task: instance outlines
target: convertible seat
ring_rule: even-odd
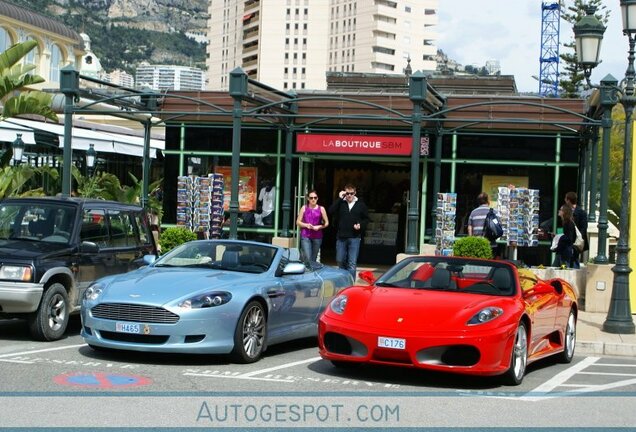
[[[435,289],[449,289],[451,285],[451,274],[449,270],[445,268],[435,268],[432,278],[431,283],[431,287]]]
[[[231,250],[225,250],[222,256],[221,265],[225,268],[234,268],[238,267],[240,263],[239,256],[239,251]]]
[[[498,268],[493,271],[492,283],[503,293],[510,293],[512,290],[512,280],[509,269],[504,268]]]

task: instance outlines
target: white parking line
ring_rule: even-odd
[[[560,386],[575,375],[593,364],[601,358],[597,357],[586,357],[586,358],[569,368],[561,372],[550,379],[524,395],[520,399],[525,400],[536,401],[557,396],[534,396],[537,394],[544,394],[546,395],[551,391]]]
[[[627,376],[636,377],[636,374],[624,373],[601,372],[600,372],[580,372],[580,374],[590,375],[607,376]]]
[[[259,377],[255,376],[303,364],[314,362],[321,359],[321,357],[314,357],[308,359],[284,364],[241,374],[232,374],[230,375],[226,374],[208,373],[184,372],[183,375],[188,376],[192,376],[214,378],[224,378],[244,380],[250,380],[267,381],[293,383],[297,380],[286,378],[267,378]]]
[[[27,364],[34,364],[34,362],[30,361],[19,360],[9,359],[0,359],[0,362],[12,363]]]
[[[273,367],[265,369],[250,372],[239,375],[242,377],[250,377],[261,374],[273,371],[291,367],[307,363],[314,362],[321,359],[319,355],[318,357],[314,357],[309,359],[288,363]]]
[[[37,353],[46,352],[56,351],[87,346],[87,344],[78,344],[76,345],[71,345],[44,349],[28,351],[15,353],[8,353],[0,355],[0,358],[3,358],[19,356]]]
[[[284,379],[264,378],[247,376],[239,375],[228,375],[214,374],[196,373],[192,373],[186,372],[182,375],[189,376],[201,377],[218,378],[222,378],[251,380],[268,381],[279,382],[292,383],[296,380]]]

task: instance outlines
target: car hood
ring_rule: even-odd
[[[0,256],[5,261],[32,260],[38,258],[44,258],[51,254],[55,254],[68,248],[68,245],[64,244],[24,240],[0,239]]]
[[[425,290],[386,288],[376,288],[367,297],[368,301],[363,314],[364,321],[375,327],[391,330],[406,330],[411,331],[434,330],[439,331],[440,329],[454,331],[466,328],[467,321],[483,308],[489,306],[499,305],[503,302],[510,302],[511,299],[479,294]]]
[[[187,298],[200,292],[207,292],[211,290],[221,290],[232,292],[243,286],[242,281],[252,280],[259,275],[227,271],[192,269],[147,267],[132,272],[109,278],[102,294],[98,301],[102,303],[108,303],[121,302],[161,306],[171,302]]]

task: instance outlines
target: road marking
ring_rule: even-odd
[[[586,357],[585,359],[556,375],[549,380],[522,396],[519,398],[523,400],[536,401],[550,398],[556,396],[545,396],[551,391],[563,384],[572,377],[586,368],[595,364],[600,358],[598,357]],[[537,394],[541,394],[543,396],[534,396]]]
[[[216,378],[223,378],[236,379],[251,380],[268,381],[292,383],[296,381],[292,379],[264,378],[255,376],[258,375],[307,363],[313,362],[322,359],[319,356],[303,360],[284,364],[268,368],[240,374],[232,375],[212,374],[188,372],[184,372],[183,375]]]
[[[587,386],[589,388],[582,388],[573,390],[566,392],[569,394],[575,394],[591,392],[595,392],[614,389],[615,388],[627,386],[636,384],[636,379],[632,379],[628,380],[618,381],[617,382],[599,385]]]
[[[29,364],[34,364],[34,362],[30,361],[19,360],[9,359],[0,359],[0,362],[12,363]]]
[[[601,372],[600,372],[580,372],[580,374],[592,375],[607,376],[627,376],[636,377],[636,374],[624,373]]]
[[[616,367],[629,367],[636,368],[636,364],[621,364],[603,363],[596,363],[595,366],[599,366]]]
[[[239,375],[245,377],[252,377],[252,376],[273,371],[291,367],[307,363],[314,362],[322,358],[319,356],[308,359],[289,363],[288,363],[273,367],[265,369],[254,371]]]
[[[44,349],[28,351],[16,353],[9,353],[0,355],[0,358],[14,357],[24,355],[44,352],[48,352],[61,350],[80,347],[87,346],[87,344],[79,344],[75,345],[71,345]]]
[[[216,378],[221,378],[238,379],[249,380],[270,381],[277,382],[294,383],[296,380],[283,379],[265,378],[248,376],[238,375],[233,376],[212,374],[192,373],[187,372],[182,375],[189,376],[205,377]]]

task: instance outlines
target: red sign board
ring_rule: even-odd
[[[380,155],[392,155],[407,156],[411,154],[412,140],[411,136],[354,135],[332,134],[304,134],[302,133],[297,135],[297,152],[326,153],[351,154]]]

